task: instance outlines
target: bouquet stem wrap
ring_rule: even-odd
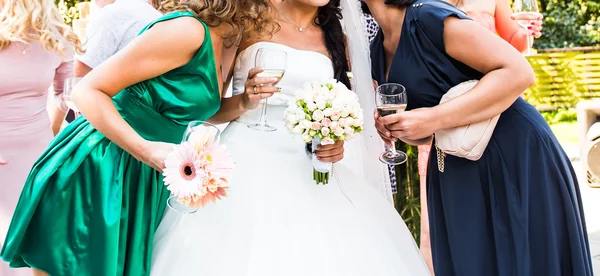
[[[317,148],[317,146],[321,144],[321,140],[318,138],[314,138],[312,141],[312,163],[314,170],[314,179],[317,184],[328,184],[329,180],[329,175],[332,170],[332,162],[325,162],[318,160],[314,153]]]

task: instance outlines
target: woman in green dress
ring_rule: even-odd
[[[193,120],[206,120],[218,111],[220,104],[221,78],[219,53],[225,39],[234,39],[244,31],[265,30],[270,23],[266,0],[168,0],[162,2],[161,10],[167,14],[148,25],[134,42],[87,75],[77,86],[74,93],[74,101],[83,116],[77,119],[58,135],[34,165],[25,184],[1,253],[2,259],[14,267],[33,267],[34,275],[137,276],[149,274],[154,232],[163,215],[169,193],[164,187],[162,175],[163,162],[172,145],[180,141],[188,123]]]

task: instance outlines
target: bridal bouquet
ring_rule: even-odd
[[[188,207],[195,208],[203,207],[210,202],[214,203],[218,200],[226,196],[229,188],[229,176],[233,170],[234,164],[232,160],[229,156],[224,145],[220,145],[215,136],[216,132],[205,126],[196,126],[190,134],[188,139],[183,143],[176,145],[165,161],[164,178],[164,183],[177,201],[178,202]]]
[[[318,144],[324,145],[333,144],[337,141],[348,140],[363,130],[363,112],[360,106],[358,96],[344,85],[336,80],[331,80],[326,82],[308,83],[296,92],[295,100],[290,103],[285,113],[285,120],[287,128],[294,134],[299,134],[305,142],[312,142],[312,149],[315,150]],[[327,184],[329,180],[329,174],[332,170],[332,163],[319,161],[313,154],[312,161],[314,169],[314,179],[317,184]]]

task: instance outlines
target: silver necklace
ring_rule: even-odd
[[[18,42],[14,42],[16,47],[20,49],[21,50],[21,54],[24,55],[27,53],[27,49],[29,48],[29,45],[24,43]],[[24,45],[21,45],[22,44]]]
[[[303,32],[303,30],[306,29],[300,26],[290,19],[277,7],[278,12],[284,17],[287,21],[296,26],[299,32]]]

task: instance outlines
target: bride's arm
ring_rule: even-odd
[[[270,85],[276,82],[277,78],[263,78],[256,75],[264,70],[258,68],[254,68],[249,71],[244,93],[239,94],[228,98],[223,98],[221,104],[219,111],[208,120],[210,123],[217,124],[227,123],[237,118],[247,111],[256,108],[261,100],[269,97],[280,90],[276,86]]]

